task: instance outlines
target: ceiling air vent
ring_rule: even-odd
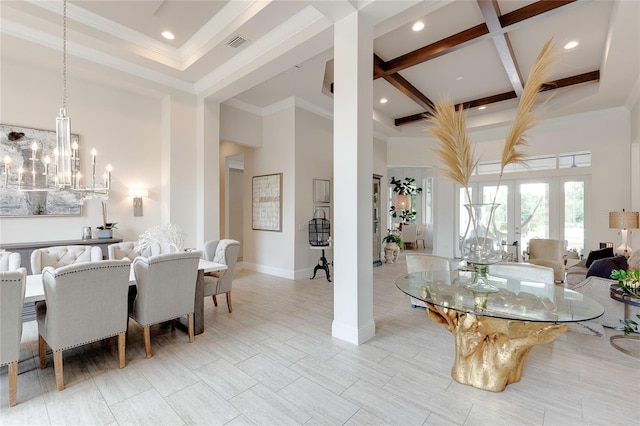
[[[237,48],[249,40],[239,35],[236,36],[231,39],[231,40],[226,43],[229,46],[233,48]]]

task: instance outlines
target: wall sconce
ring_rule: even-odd
[[[129,195],[133,197],[133,212],[135,217],[141,216],[143,215],[142,210],[143,204],[142,197],[148,197],[148,189],[144,188],[129,188]]]

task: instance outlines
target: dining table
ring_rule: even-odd
[[[194,305],[194,334],[196,335],[204,333],[204,274],[211,272],[222,271],[227,269],[227,265],[210,261],[203,259],[199,260],[196,282]],[[25,296],[24,300],[25,304],[45,300],[45,296],[43,283],[42,274],[27,275],[26,280]],[[130,270],[130,274],[129,278],[130,286],[136,286],[134,270],[133,265]],[[186,318],[180,318],[177,323],[186,326]]]

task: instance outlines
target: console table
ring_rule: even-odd
[[[99,246],[102,250],[104,259],[108,258],[108,247],[110,244],[119,243],[123,239],[113,238],[108,239],[84,239],[57,241],[39,242],[16,243],[2,244],[1,243],[0,248],[7,251],[20,253],[21,257],[21,266],[27,268],[27,274],[32,274],[30,262],[31,253],[36,249],[55,246],[78,245],[84,245]]]

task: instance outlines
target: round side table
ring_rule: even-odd
[[[610,297],[617,301],[625,304],[624,316],[625,320],[628,316],[626,306],[633,306],[640,307],[640,298],[636,298],[627,293],[623,290],[617,287],[617,283],[610,286]],[[619,345],[619,341],[632,340],[638,342],[638,346],[640,346],[640,335],[615,335],[610,337],[610,343],[613,347],[622,352],[633,357],[640,359],[640,351],[631,351]]]

